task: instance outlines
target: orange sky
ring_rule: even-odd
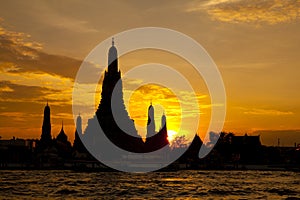
[[[5,138],[17,137],[32,138],[40,138],[43,108],[48,98],[51,109],[52,135],[58,135],[62,120],[64,120],[65,130],[72,142],[74,137],[74,126],[72,117],[71,100],[73,82],[82,60],[98,43],[113,35],[131,28],[150,26],[164,27],[179,31],[193,38],[204,47],[216,63],[223,77],[227,96],[227,114],[224,130],[242,134],[246,132],[253,134],[261,134],[263,142],[270,145],[276,144],[277,138],[282,137],[281,141],[288,145],[292,145],[294,141],[300,143],[300,109],[299,76],[300,28],[299,24],[300,2],[291,0],[244,1],[240,0],[211,0],[182,2],[178,0],[170,2],[153,1],[149,2],[133,1],[63,1],[35,1],[30,2],[14,1],[1,2],[0,11],[0,72],[0,137]],[[209,94],[201,77],[194,76],[193,69],[186,61],[171,54],[147,50],[130,53],[119,59],[122,73],[142,63],[156,62],[171,66],[186,76],[196,90],[201,111],[201,119],[199,133],[204,132],[210,115]],[[145,121],[146,111],[139,116],[135,113],[140,113],[146,106],[145,102],[137,112],[128,107],[133,118],[141,125]],[[173,129],[177,129],[171,115],[168,124]],[[162,102],[153,100],[154,105]],[[150,98],[145,95],[146,103]]]

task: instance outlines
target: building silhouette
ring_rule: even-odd
[[[166,116],[165,113],[164,113],[161,118],[161,127],[159,133],[158,131],[159,141],[159,146],[164,147],[162,146],[169,145],[168,137],[167,128]]]
[[[147,129],[147,138],[151,137],[155,135],[155,126],[154,113],[154,109],[152,105],[152,101],[148,109],[148,114]]]
[[[63,122],[62,121],[62,125],[60,133],[57,136],[54,141],[54,147],[57,151],[58,157],[63,159],[70,158],[71,156],[72,151],[71,144],[68,140],[68,136],[66,134],[64,130]]]
[[[62,124],[61,130],[57,137],[56,136],[56,141],[58,141],[62,143],[67,143],[68,142],[68,138],[64,131],[63,125],[63,121]]]
[[[156,134],[155,129],[154,112],[154,108],[151,103],[148,109],[148,115],[147,132],[147,136],[145,144],[145,149],[149,151],[154,149],[156,150],[160,149],[169,144],[167,130],[166,118],[165,114],[162,115],[161,120],[161,125],[160,129]]]
[[[80,154],[81,153],[88,154],[88,152],[85,147],[82,141],[81,142],[81,137],[83,137],[82,128],[82,119],[80,115],[81,114],[79,114],[76,120],[76,121],[75,138],[73,144],[73,149],[74,155]],[[84,156],[86,156],[85,154]]]
[[[152,105],[149,106],[148,113],[148,117],[147,138],[145,143],[137,132],[133,120],[129,116],[124,103],[123,97],[121,73],[118,64],[118,53],[114,43],[114,39],[112,39],[112,45],[109,50],[108,55],[108,65],[107,69],[104,73],[104,77],[102,86],[101,99],[100,103],[94,117],[88,120],[88,124],[84,134],[85,137],[91,137],[95,134],[95,127],[98,122],[106,136],[113,143],[119,147],[127,151],[140,153],[143,152],[149,152],[157,150],[163,146],[168,144],[166,127],[157,133],[155,133],[154,113],[154,109]]]
[[[44,109],[44,115],[42,128],[42,132],[40,142],[40,144],[44,146],[48,146],[51,145],[52,141],[51,130],[50,113],[50,108],[47,101],[47,103]]]
[[[132,152],[142,153],[156,151],[168,145],[167,123],[165,113],[161,117],[161,123],[160,128],[156,133],[155,115],[155,110],[151,102],[148,108],[147,133],[147,137],[144,142],[138,134],[133,121],[128,114],[123,99],[121,72],[118,65],[118,53],[113,40],[112,45],[109,50],[108,55],[108,67],[104,74],[101,96],[101,100],[93,118],[88,120],[88,125],[83,135],[82,128],[82,119],[80,115],[77,117],[74,143],[72,147],[65,132],[63,122],[60,131],[56,138],[52,138],[51,133],[51,114],[48,102],[44,108],[42,130],[40,140],[32,139],[21,139],[13,137],[12,139],[4,140],[0,139],[0,169],[77,169],[82,170],[96,169],[108,171],[110,170],[98,161],[88,152],[81,139],[89,141],[87,138],[100,133],[94,131],[95,124],[100,125],[108,139],[120,148]],[[300,161],[300,144],[296,144],[292,147],[272,146],[271,147],[263,146],[260,141],[260,136],[250,136],[246,134],[243,136],[236,136],[232,133],[221,132],[214,148],[205,158],[199,159],[198,153],[203,144],[197,133],[189,147],[185,149],[186,143],[181,143],[185,146],[179,146],[175,148],[166,148],[147,158],[147,164],[157,163],[157,158],[161,161],[165,161],[169,155],[182,151],[184,153],[174,162],[165,168],[165,170],[188,169],[252,169],[247,166],[256,167],[261,164],[265,170],[265,165],[271,166],[269,170],[287,169],[299,171]],[[130,153],[126,156],[120,155],[125,164],[130,164],[131,159],[135,162],[137,158]],[[211,141],[214,141],[217,133],[210,132]],[[104,144],[95,139],[94,145],[102,145]],[[204,145],[204,148],[209,148],[209,146]]]
[[[167,159],[170,154],[180,151],[184,152],[177,160],[162,170],[197,169],[260,169],[260,164],[262,169],[279,170],[295,170],[299,171],[300,157],[300,144],[296,144],[292,147],[263,146],[260,141],[260,136],[250,136],[246,134],[242,136],[236,136],[232,133],[221,132],[220,137],[212,151],[204,159],[199,159],[198,154],[200,149],[203,144],[199,136],[196,135],[187,150],[182,147],[172,148],[165,148],[166,151],[159,152],[157,155],[162,159]],[[12,138],[8,140],[2,140],[0,137],[0,169],[64,169],[87,170],[99,170],[108,171],[112,170],[105,166],[93,157],[86,149],[81,140],[86,135],[82,133],[82,119],[80,115],[77,118],[76,123],[75,138],[73,148],[68,140],[68,137],[64,130],[63,122],[60,131],[56,138],[51,139],[50,108],[47,102],[44,112],[41,140]],[[151,103],[148,109],[148,124],[153,123],[152,128],[147,130],[154,130],[154,134],[146,138],[144,143],[138,136],[136,141],[131,139],[133,138],[115,127],[111,127],[107,130],[113,130],[119,132],[107,132],[108,137],[122,147],[129,149],[127,145],[132,145],[132,151],[138,152],[148,152],[160,149],[169,144],[167,137],[167,126],[165,113],[162,116],[160,130],[155,133],[154,108]],[[107,120],[99,123],[109,123],[109,125],[117,126],[115,122],[111,122]],[[107,112],[106,115],[101,113],[101,117],[106,116],[111,117],[112,113]],[[98,119],[98,114],[88,122],[95,122],[94,118]],[[130,164],[130,155],[125,162]],[[148,161],[158,162],[149,157]],[[116,137],[119,140],[115,140],[112,136]],[[107,111],[107,107],[102,110]],[[212,137],[217,133],[212,133]],[[97,142],[96,145],[102,145]],[[131,158],[135,160],[136,156]],[[127,119],[131,120],[128,115]],[[99,105],[100,109],[103,106]],[[154,156],[154,159],[159,158]],[[134,129],[134,123],[132,122]]]
[[[166,116],[164,112],[161,118],[161,128],[159,129],[167,128],[166,117]]]
[[[68,137],[64,130],[63,121],[61,129],[56,138],[52,138],[51,133],[51,128],[50,117],[51,119],[50,111],[50,107],[47,101],[47,104],[44,109],[44,113],[41,138],[37,143],[37,144],[36,148],[34,152],[35,162],[39,167],[43,167],[47,166],[50,167],[54,167],[63,165],[64,161],[64,159],[68,159],[71,158],[72,147],[70,142],[68,141]]]

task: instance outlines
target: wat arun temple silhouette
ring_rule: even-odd
[[[156,151],[169,144],[168,140],[166,118],[164,114],[161,118],[161,128],[156,134],[155,130],[154,113],[154,108],[151,103],[148,109],[147,136],[145,142],[138,133],[135,127],[134,121],[129,116],[124,103],[123,96],[123,90],[121,74],[118,64],[118,56],[117,49],[114,43],[114,39],[112,39],[112,45],[109,50],[108,55],[108,66],[105,72],[102,86],[101,99],[100,103],[94,117],[88,120],[88,123],[84,133],[85,137],[96,134],[94,126],[98,123],[109,140],[117,146],[124,150],[132,152],[141,153]]]
[[[123,98],[123,90],[121,72],[118,65],[118,51],[112,39],[112,45],[109,50],[108,55],[108,66],[104,73],[101,96],[101,100],[97,109],[93,117],[89,119],[86,127],[84,131],[82,129],[82,119],[79,114],[76,121],[75,139],[73,145],[69,142],[62,121],[61,129],[57,137],[52,137],[51,132],[51,126],[50,105],[46,104],[44,111],[41,137],[40,140],[34,139],[23,139],[15,138],[8,140],[0,140],[0,169],[64,169],[87,170],[98,170],[109,171],[113,169],[124,171],[166,170],[191,169],[245,169],[246,165],[259,165],[264,166],[268,165],[272,166],[277,170],[279,165],[289,166],[293,169],[299,170],[300,147],[295,145],[295,147],[268,147],[261,145],[260,136],[250,136],[246,134],[243,136],[236,136],[232,133],[221,132],[219,141],[211,152],[207,157],[200,159],[198,155],[203,143],[197,133],[189,146],[183,145],[176,146],[177,140],[175,146],[169,145],[167,130],[166,116],[162,114],[160,130],[156,132],[156,126],[154,122],[154,108],[151,103],[148,108],[147,135],[146,139],[141,138],[136,129],[134,122],[130,117],[126,109]]]

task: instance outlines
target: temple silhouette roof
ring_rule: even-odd
[[[62,126],[61,130],[56,139],[59,141],[63,142],[67,142],[68,140],[67,136],[64,131],[63,127],[63,123],[62,121]]]

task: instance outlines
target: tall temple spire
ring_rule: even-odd
[[[167,138],[168,137],[167,133],[166,118],[165,114],[162,115],[161,120],[161,127],[160,129],[156,134],[155,130],[154,113],[154,109],[152,105],[153,104],[151,104],[148,109],[148,119],[147,130],[146,147],[144,148],[149,149],[160,149],[165,146],[169,144],[169,142]]]
[[[164,112],[163,113],[163,114],[161,118],[161,129],[164,127],[166,127],[166,116]]]
[[[147,137],[151,137],[151,136],[155,135],[155,126],[154,113],[154,109],[152,105],[152,100],[148,109],[148,115],[147,130]]]
[[[76,120],[76,124],[75,137],[73,145],[74,150],[78,151],[79,152],[85,152],[86,149],[85,148],[80,138],[80,137],[82,134],[82,119],[80,115],[80,112]]]
[[[48,100],[47,103],[44,109],[44,115],[42,129],[41,140],[40,138],[41,143],[45,146],[50,145],[52,140],[51,134],[51,130],[50,115],[50,108],[48,104]]]
[[[108,57],[108,72],[110,73],[114,73],[118,72],[118,55],[116,47],[115,46],[115,42],[113,37],[112,40],[112,45],[109,50]]]
[[[76,121],[76,129],[78,133],[78,134],[82,134],[82,117],[81,119],[80,112],[79,114]]]
[[[108,69],[105,71],[102,85],[101,100],[94,117],[88,120],[87,126],[83,135],[84,140],[100,146],[107,145],[100,139],[97,144],[94,143],[95,137],[99,132],[97,124],[99,124],[103,132],[110,141],[120,148],[130,152],[145,153],[155,151],[169,144],[167,138],[167,130],[165,125],[157,134],[155,130],[154,108],[151,101],[149,106],[148,113],[147,138],[145,142],[142,140],[135,127],[134,122],[129,116],[124,103],[123,96],[123,90],[121,72],[118,67],[118,60],[117,47],[116,49],[114,38],[112,38],[112,45],[109,49],[108,54]],[[80,129],[76,129],[75,136],[78,139]],[[80,149],[75,147],[75,140],[74,142],[74,149]],[[77,126],[82,123],[77,122]],[[117,117],[113,114],[117,113]]]
[[[118,67],[118,55],[116,46],[114,38],[112,41],[112,45],[109,49],[108,54],[108,69],[105,71],[102,86],[101,96],[101,100],[97,110],[94,118],[88,120],[88,124],[83,135],[86,140],[93,140],[93,135],[99,133],[95,133],[97,122],[106,136],[117,146],[123,149],[130,151],[135,152],[135,150],[140,151],[139,147],[143,145],[143,140],[138,134],[133,121],[129,116],[124,103],[123,96],[123,86],[121,76],[121,72]],[[113,112],[117,112],[118,118],[113,115]]]

